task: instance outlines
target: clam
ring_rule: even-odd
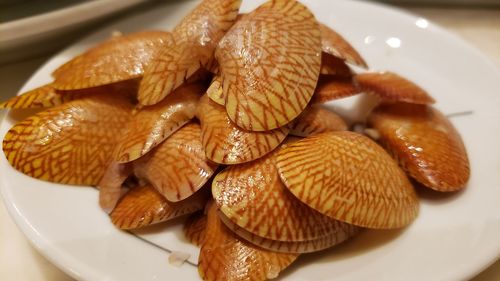
[[[350,78],[353,74],[351,70],[347,64],[341,59],[331,55],[322,52],[321,67],[320,74],[324,75],[328,75],[340,77],[345,78]]]
[[[382,143],[408,173],[412,177],[424,185],[434,190],[446,192],[459,190],[465,187],[470,175],[469,160],[461,137],[450,121],[440,112],[431,106],[401,103],[379,105],[369,116],[369,124],[378,131]]]
[[[0,109],[5,108],[17,109],[36,108],[43,108],[56,106],[68,101],[72,100],[76,98],[73,94],[62,94],[55,89],[53,87],[51,84],[47,84],[24,93],[18,96],[16,96],[4,102],[0,103]]]
[[[150,64],[157,51],[172,43],[173,39],[171,33],[160,31],[144,31],[111,38],[105,42],[98,45],[63,65],[54,71],[53,75],[55,79],[51,86],[59,90],[71,90],[94,87],[118,82],[142,77],[146,66]]]
[[[140,85],[138,97],[140,105],[152,105],[157,103],[181,85],[197,71],[204,67],[209,68],[213,64],[214,50],[217,43],[224,34],[231,26],[236,19],[241,1],[239,0],[204,0],[173,29],[174,43],[167,46],[162,51],[147,68]]]
[[[134,187],[123,196],[110,215],[112,223],[120,229],[134,229],[165,221],[203,209],[207,200],[207,194],[202,191],[198,192],[189,198],[178,202],[171,202],[167,200],[151,186],[146,184]]]
[[[106,169],[103,176],[97,185],[99,189],[99,205],[105,212],[109,214],[115,207],[118,201],[126,191],[122,186],[127,179],[133,174],[133,167],[132,163],[127,163],[123,164],[115,162],[111,162]]]
[[[363,68],[369,68],[365,61],[357,51],[338,33],[326,25],[324,24],[320,24],[319,27],[321,33],[321,37],[322,51],[327,54],[341,59],[347,62]]]
[[[203,280],[264,280],[276,278],[280,272],[290,265],[298,256],[297,254],[278,253],[260,248],[240,238],[224,225],[218,216],[216,204],[209,203],[208,208],[205,236],[201,246],[198,271]]]
[[[129,121],[129,114],[132,109],[131,103],[116,93],[108,94],[91,94],[76,100],[71,101],[36,114],[18,123],[10,129],[3,139],[3,150],[10,164],[15,168],[25,174],[36,178],[53,182],[80,185],[95,185],[99,182],[112,159],[113,151],[123,127]]]
[[[122,163],[132,161],[144,155],[163,141],[194,117],[196,112],[196,106],[201,94],[204,90],[203,84],[194,83],[192,84],[187,84],[177,89],[174,93],[157,104],[137,109],[128,124],[117,148],[116,160]]]
[[[257,246],[274,252],[283,253],[293,253],[298,254],[315,252],[327,249],[343,242],[358,233],[360,229],[356,226],[336,221],[337,225],[336,230],[328,235],[313,240],[295,241],[283,241],[268,239],[254,234],[238,226],[223,214],[219,213],[220,219],[224,222],[226,226],[239,236]]]
[[[188,123],[176,132],[155,149],[143,157],[134,162],[134,172],[139,178],[144,179],[151,183],[166,199],[172,202],[180,201],[190,196],[194,193],[206,183],[214,172],[218,165],[208,160],[205,155],[201,141],[201,130],[200,125],[193,123]]]
[[[322,103],[351,96],[361,93],[354,85],[351,77],[341,77],[325,75],[321,75],[320,77],[310,104]]]
[[[341,117],[335,113],[325,108],[318,106],[314,105],[307,107],[304,111],[294,122],[290,129],[290,135],[305,137],[316,134],[333,131],[344,131],[348,129],[347,125]]]
[[[279,0],[267,2],[245,16],[234,24],[232,28],[226,33],[219,43],[215,53],[220,69],[223,91],[226,98],[226,110],[230,119],[238,126],[246,130],[255,131],[267,131],[279,128],[287,124],[297,117],[304,109],[313,95],[319,74],[321,62],[321,38],[318,24],[311,12],[303,5],[294,0]]]
[[[354,78],[355,83],[359,88],[362,91],[379,96],[382,99],[386,101],[397,102],[402,102],[418,104],[432,104],[436,102],[426,91],[411,81],[399,75],[392,72],[369,72],[356,75]]]
[[[222,164],[236,164],[246,162],[260,158],[274,149],[286,138],[289,130],[287,127],[283,127],[269,131],[261,132],[248,131],[240,128],[231,121],[225,112],[224,107],[217,104],[204,95],[199,101],[198,110],[198,116],[200,120],[202,131],[202,137],[203,147],[208,158],[212,161]]]
[[[277,166],[282,180],[288,188],[299,200],[318,211],[334,219],[359,226],[370,228],[386,229],[403,227],[413,221],[418,213],[419,205],[417,196],[405,174],[383,148],[365,136],[350,132],[339,131],[320,134],[312,136],[288,145],[279,151],[277,158]]]

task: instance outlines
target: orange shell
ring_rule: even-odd
[[[211,59],[212,55],[210,51],[204,48],[188,42],[183,42],[176,44],[172,44],[164,48],[162,52],[155,58],[145,71],[144,76],[140,84],[138,96],[139,103],[144,106],[153,105],[161,101],[168,95],[184,83],[185,81],[196,73],[204,66],[208,64]]]
[[[321,41],[318,24],[311,12],[303,5],[294,0],[277,0],[267,2],[238,21],[233,26],[220,41],[215,55],[219,63],[222,76],[224,96],[226,97],[226,110],[231,120],[243,129],[254,131],[266,131],[282,127],[291,121],[303,111],[313,94],[319,75],[321,60]]]
[[[352,72],[348,65],[347,65],[343,60],[331,55],[322,52],[321,67],[320,74],[325,75],[333,75],[339,77],[348,78],[352,77]]]
[[[98,86],[141,77],[143,74],[146,66],[150,63],[157,51],[172,43],[173,41],[171,34],[167,32],[157,31],[143,31],[112,38],[80,55],[62,66],[53,73],[55,80],[53,83],[54,88],[61,90],[70,90],[94,87]]]
[[[195,116],[197,103],[201,93],[205,90],[202,84],[188,84],[179,88],[171,95],[159,103],[152,106],[144,107],[137,110],[135,115],[131,119],[118,145],[116,157],[116,160],[122,163],[132,161],[144,155],[188,122]]]
[[[359,89],[368,93],[374,94],[385,100],[398,102],[402,102],[418,104],[432,104],[436,102],[426,91],[414,83],[392,72],[373,72],[369,73],[364,73],[354,76],[354,80]]]
[[[164,196],[171,202],[176,202],[184,199],[190,196],[205,184],[214,172],[218,165],[209,161],[206,157],[201,142],[201,130],[200,125],[193,123],[188,123],[168,138],[150,153],[138,159],[134,164],[134,168],[135,174],[139,177],[147,180]]]
[[[213,79],[209,87],[206,92],[207,96],[213,101],[218,104],[224,106],[225,104],[225,98],[222,87],[222,77],[218,74],[216,74]]]
[[[257,160],[247,163],[228,167],[216,176],[212,184],[212,194],[220,210],[227,218],[240,227],[258,236],[273,240],[286,241],[297,241],[312,240],[329,235],[337,231],[338,222],[310,208],[295,198],[286,188],[282,182],[275,166],[276,152],[273,152]]]
[[[130,103],[116,95],[109,95],[96,94],[84,96],[80,99],[68,102],[39,113],[20,122],[11,128],[5,136],[3,143],[3,150],[8,160],[13,167],[27,175],[52,182],[79,185],[96,185],[101,178],[112,159],[112,154],[118,138],[128,120],[132,107]]]
[[[241,280],[252,281],[272,279],[278,276],[278,274],[292,263],[299,256],[296,254],[277,253],[262,249],[238,237],[222,223],[218,216],[215,204],[209,204],[208,209],[207,226],[205,234],[205,238],[201,246],[198,271],[203,280],[211,281],[220,280]]]
[[[165,221],[203,209],[208,196],[205,192],[198,192],[191,197],[185,200],[173,203],[168,201],[150,185],[144,185],[133,188],[122,197],[110,215],[113,224],[121,229],[134,229]]]
[[[281,178],[292,193],[304,203],[324,214],[338,220],[363,227],[386,229],[403,227],[413,221],[418,214],[419,204],[415,191],[404,173],[387,153],[373,141],[362,135],[346,131],[341,131],[315,135],[288,145],[278,152],[277,165]]]
[[[0,109],[5,108],[17,109],[36,108],[40,108],[51,107],[56,106],[68,101],[75,99],[75,96],[71,94],[62,94],[58,92],[53,88],[51,84],[47,84],[29,91],[22,94],[14,97],[4,102],[0,103]]]
[[[207,216],[201,212],[197,212],[189,216],[184,223],[184,233],[187,239],[193,244],[201,247],[203,240],[205,236],[205,232],[207,224]]]
[[[281,241],[269,239],[255,235],[238,226],[221,213],[219,213],[219,216],[226,226],[242,238],[261,248],[276,252],[285,253],[294,253],[298,254],[303,253],[308,253],[320,251],[334,246],[343,242],[349,238],[355,235],[359,232],[359,228],[355,226],[340,222],[341,221],[336,221],[336,227],[335,232],[323,237],[318,238],[314,240],[296,241]]]
[[[329,101],[351,96],[361,93],[354,85],[351,78],[344,78],[333,76],[320,76],[315,92],[311,101],[311,104],[318,103],[324,103]]]
[[[236,20],[242,0],[204,0],[178,23],[172,32],[176,42],[191,42],[211,50],[212,52],[214,50],[217,43]]]
[[[450,121],[440,112],[431,106],[398,103],[394,104],[383,104],[376,108],[369,117],[369,124],[375,128],[380,134],[380,140],[408,173],[412,177],[426,186],[435,190],[447,192],[459,190],[465,187],[470,175],[470,168],[466,150],[459,134]]]
[[[290,129],[290,135],[305,137],[316,134],[333,131],[344,131],[348,129],[347,125],[343,119],[338,115],[330,110],[319,106],[308,106],[304,111],[294,122]]]
[[[274,149],[285,139],[288,133],[289,129],[285,127],[265,132],[258,132],[246,131],[238,127],[230,121],[223,107],[212,101],[205,95],[200,100],[198,107],[198,113],[202,129],[202,140],[204,149],[206,154],[209,159],[217,163],[224,164],[237,164],[246,162],[260,158]]]
[[[320,24],[321,39],[322,48],[323,52],[345,60],[350,63],[363,68],[369,68],[365,61],[357,51],[339,34],[324,24]]]

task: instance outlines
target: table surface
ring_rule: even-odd
[[[457,34],[479,49],[500,67],[500,9],[477,9],[406,6],[404,8],[436,23]],[[37,281],[37,280],[60,281],[73,279],[54,266],[31,246],[9,216],[1,199],[0,201],[0,280]],[[52,55],[47,55],[42,57],[0,66],[0,84],[2,88],[0,95],[0,101],[16,94],[19,89],[35,70]],[[471,281],[500,281],[500,259],[476,277]]]

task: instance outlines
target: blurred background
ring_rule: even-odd
[[[0,0],[0,100],[5,100],[15,95],[33,72],[52,56],[76,40],[81,38],[105,24],[145,10],[154,9],[155,5],[160,5],[162,1],[126,0]],[[418,15],[445,28],[461,37],[484,53],[500,68],[500,0],[380,0],[385,3]],[[30,245],[9,217],[3,204],[0,199],[0,280],[44,280],[59,281],[72,279],[53,266],[35,250]],[[496,262],[472,281],[500,281],[500,262]],[[0,119],[4,113],[0,112]]]

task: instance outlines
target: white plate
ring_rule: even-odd
[[[410,78],[427,89],[438,101],[436,106],[446,113],[473,111],[471,115],[454,117],[452,121],[463,136],[471,160],[472,175],[468,188],[457,194],[437,196],[423,192],[420,216],[412,225],[400,231],[369,231],[334,249],[301,259],[283,274],[289,280],[462,280],[475,275],[499,257],[500,251],[500,128],[500,97],[498,93],[500,73],[484,56],[464,42],[423,19],[386,7],[362,2],[346,1],[310,0],[305,2],[315,13],[318,19],[335,28],[359,49],[373,69],[392,70]],[[38,181],[16,172],[2,156],[0,163],[0,185],[6,205],[18,225],[35,246],[55,264],[77,279],[88,280],[194,280],[199,278],[194,266],[187,264],[177,268],[168,265],[166,252],[114,228],[97,204],[97,192],[90,188],[65,186]],[[161,7],[107,27],[54,57],[27,82],[23,91],[50,81],[49,73],[59,65],[86,48],[108,36],[112,30],[118,29],[125,32],[154,28],[170,29],[195,3],[196,2],[167,2]],[[147,238],[172,250],[193,251],[193,247],[182,241],[182,235],[177,228],[164,234],[157,231],[172,228],[170,224],[157,227]],[[9,115],[2,123],[0,129],[2,136],[14,122]],[[247,11],[257,6],[256,1],[245,0],[241,11]]]

